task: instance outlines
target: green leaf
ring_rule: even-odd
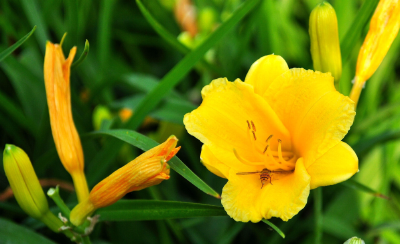
[[[38,243],[45,244],[55,244],[54,242],[40,235],[29,229],[16,224],[6,219],[2,218],[0,218],[0,243],[26,244],[30,244],[30,243],[34,244]]]
[[[361,140],[356,144],[352,146],[353,149],[356,153],[358,155],[362,154],[366,152],[376,145],[387,142],[387,141],[396,140],[400,138],[400,131],[387,131],[385,132],[380,134],[372,137],[370,138],[364,138]]]
[[[377,197],[389,200],[389,197],[386,196],[372,189],[367,186],[356,181],[354,180],[350,179],[342,183],[345,186],[353,189],[358,191],[362,191],[373,195]]]
[[[115,137],[145,151],[149,150],[159,144],[153,140],[137,132],[128,130],[109,130],[105,131],[99,131],[93,132],[90,134],[109,135]],[[171,168],[201,190],[206,193],[217,198],[220,198],[220,195],[209,186],[201,179],[188,168],[180,159],[175,156],[171,160],[167,161]]]
[[[90,46],[88,40],[86,40],[83,52],[82,53],[78,60],[74,62],[71,66],[71,69],[74,68],[78,67],[86,58],[89,52],[89,50]]]
[[[16,43],[9,47],[7,49],[0,53],[0,62],[9,55],[20,46],[27,40],[28,40],[31,35],[33,34],[36,29],[36,26],[34,26],[32,30],[18,41]]]
[[[182,218],[204,217],[215,216],[227,216],[223,207],[211,205],[185,202],[169,201],[145,200],[121,200],[116,203],[108,207],[99,210],[95,213],[100,215],[100,221],[132,221],[155,220]]]
[[[358,42],[362,32],[364,28],[367,24],[371,17],[379,1],[380,0],[366,0],[360,9],[352,24],[345,35],[340,44],[342,55],[343,64],[345,64],[351,53],[354,49]]]
[[[269,221],[265,219],[261,220],[268,225],[273,229],[283,238],[285,238],[285,234],[275,225]]]
[[[182,79],[194,66],[203,56],[207,51],[220,41],[222,37],[226,35],[242,18],[248,14],[259,1],[260,0],[248,0],[239,7],[226,22],[225,22],[216,30],[198,47],[187,55],[167,74],[163,78],[160,82],[146,97],[139,105],[134,114],[126,124],[125,128],[137,129],[142,122],[146,115],[148,115],[150,111],[154,109],[171,89],[177,85]]]

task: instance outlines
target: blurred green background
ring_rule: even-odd
[[[201,143],[186,133],[182,121],[184,114],[191,111],[201,103],[200,89],[214,78],[225,77],[232,81],[238,77],[243,80],[251,64],[260,57],[272,53],[283,56],[290,67],[312,68],[308,30],[308,19],[311,11],[321,0],[279,0],[258,1],[251,10],[206,52],[202,61],[198,55],[194,68],[185,65],[177,67],[191,72],[182,72],[180,77],[173,73],[168,82],[176,84],[172,91],[158,97],[160,104],[146,112],[147,118],[140,127],[132,122],[124,125],[118,114],[124,108],[135,110],[158,83],[171,70],[193,49],[205,43],[215,30],[231,17],[244,1],[236,0],[193,0],[191,8],[196,10],[189,17],[180,15],[173,0],[145,0],[143,5],[170,39],[160,36],[145,18],[135,1],[93,0],[26,0],[0,1],[0,52],[16,42],[36,26],[36,31],[25,43],[0,63],[0,145],[14,144],[27,151],[39,178],[72,182],[59,160],[51,134],[43,77],[43,64],[46,40],[58,43],[65,32],[69,32],[62,47],[66,56],[72,46],[78,46],[78,58],[87,39],[90,44],[90,52],[85,61],[71,72],[71,96],[74,121],[81,136],[85,157],[87,177],[90,189],[102,179],[141,153],[139,149],[111,137],[89,135],[91,131],[113,128],[135,129],[160,143],[173,133],[180,139],[181,150],[177,156],[202,179],[220,194],[226,181],[210,173],[199,161]],[[353,184],[345,183],[323,188],[323,243],[341,243],[353,236],[361,237],[368,243],[400,243],[400,142],[400,98],[399,65],[400,39],[397,37],[382,64],[366,85],[359,102],[355,121],[345,140],[353,147],[359,157],[360,171],[353,178]],[[275,218],[270,220],[287,235],[284,240],[264,223],[238,223],[228,217],[215,217],[151,221],[121,222],[100,222],[90,237],[94,243],[251,243],[314,243],[314,204],[311,190],[308,205],[287,223]],[[336,10],[342,47],[343,71],[339,90],[347,96],[350,91],[359,49],[368,30],[368,21],[378,0],[355,1],[329,1]],[[220,206],[220,200],[205,194],[172,170],[170,180],[145,190],[128,194],[125,199],[160,199],[211,204]],[[68,239],[52,232],[23,212],[12,197],[0,202],[0,218],[9,220],[58,243],[69,243]],[[355,184],[354,180],[391,198],[389,200],[379,198]],[[76,202],[75,194],[61,189],[62,198],[72,207]],[[9,187],[4,171],[0,169],[0,192]],[[195,31],[183,33],[189,27],[181,25],[183,17],[187,23],[192,18]],[[359,14],[363,3],[371,7]],[[53,202],[49,200],[50,205],[57,211]]]

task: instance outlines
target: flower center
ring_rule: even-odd
[[[289,151],[282,151],[282,140],[278,138],[277,140],[278,144],[277,150],[273,150],[271,144],[273,135],[269,135],[265,142],[261,138],[263,137],[256,134],[257,130],[255,125],[253,121],[247,120],[247,137],[254,153],[261,154],[263,160],[259,162],[252,162],[240,156],[237,151],[233,149],[234,154],[238,160],[247,165],[255,166],[256,165],[262,165],[266,168],[270,170],[280,170],[289,171],[294,170],[297,157],[293,152]],[[260,149],[260,143],[263,146]]]

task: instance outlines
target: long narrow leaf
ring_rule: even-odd
[[[216,31],[212,33],[208,39],[204,41],[201,45],[187,55],[161,80],[157,87],[153,89],[139,105],[134,114],[126,124],[126,127],[133,130],[137,129],[147,114],[154,109],[171,89],[179,83],[182,79],[204,55],[207,51],[220,41],[222,37],[226,35],[242,18],[248,14],[259,1],[260,0],[248,0],[239,7],[226,22],[223,23]]]
[[[8,220],[1,218],[0,219],[0,243],[26,244],[33,244],[37,243],[46,244],[55,244],[54,242],[35,232],[29,229],[16,224]]]
[[[158,145],[158,143],[147,137],[141,134],[134,131],[124,130],[109,130],[103,131],[92,132],[92,134],[109,135],[115,137],[132,145],[146,151]],[[221,198],[219,194],[209,186],[195,174],[178,158],[175,155],[168,163],[171,167],[175,171],[186,179],[201,190],[206,193],[217,198]]]
[[[348,30],[344,37],[341,41],[341,45],[342,58],[344,64],[350,56],[351,52],[355,47],[359,39],[364,28],[370,19],[379,1],[380,0],[366,0],[357,14],[351,26]]]
[[[351,179],[348,180],[342,183],[345,186],[353,189],[358,191],[362,191],[384,199],[388,199],[390,198],[386,196],[358,182]]]
[[[216,216],[227,216],[223,207],[211,205],[184,202],[170,201],[144,200],[122,200],[110,206],[99,210],[95,213],[100,215],[100,221],[132,221],[153,220],[157,220],[181,218],[203,217]]]
[[[273,229],[283,238],[285,238],[285,235],[279,228],[269,221],[265,219],[261,220],[268,225]]]
[[[20,46],[27,40],[28,40],[31,35],[33,34],[36,29],[36,26],[34,26],[32,30],[27,34],[19,40],[16,43],[9,47],[5,50],[0,53],[0,62],[9,55]]]
[[[397,131],[387,131],[378,135],[369,138],[365,138],[354,145],[352,145],[352,147],[356,153],[358,155],[362,154],[366,152],[373,147],[379,144],[387,142],[387,141],[396,140],[400,139],[400,132],[399,130]]]

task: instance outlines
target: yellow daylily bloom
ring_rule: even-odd
[[[329,74],[300,69],[289,69],[285,61],[280,56],[271,55],[260,58],[253,64],[243,83],[238,79],[231,83],[225,78],[216,79],[202,89],[203,101],[199,108],[184,116],[184,123],[188,132],[204,143],[201,154],[202,163],[213,173],[228,180],[222,191],[222,203],[229,216],[238,221],[249,222],[257,222],[264,218],[278,217],[286,221],[299,212],[306,204],[310,189],[338,183],[348,179],[358,171],[358,159],[353,150],[345,143],[341,141],[352,125],[355,114],[353,101],[335,90],[333,77]]]
[[[59,228],[63,226],[63,224],[49,209],[47,200],[28,156],[21,148],[7,143],[3,155],[3,161],[5,173],[15,197],[20,207],[30,216],[41,221],[42,222],[55,232],[59,232]]]
[[[398,1],[386,0],[380,0],[380,1],[370,21],[370,28],[358,55],[356,71],[355,82],[350,95],[350,98],[357,103],[362,89],[363,89],[365,83],[373,74],[379,66],[386,55],[391,45],[398,33],[400,26],[400,5]]]
[[[77,226],[82,224],[85,218],[93,213],[96,209],[108,206],[114,203],[130,192],[134,191],[138,191],[148,187],[160,184],[164,180],[169,179],[170,168],[167,162],[179,151],[180,147],[176,147],[178,139],[174,136],[171,136],[163,143],[142,154],[138,157],[129,163],[114,172],[95,186],[90,193],[89,197],[75,207],[71,212],[70,219],[73,224]]]
[[[70,90],[70,68],[76,52],[76,46],[70,50],[69,58],[65,59],[62,49],[60,45],[47,42],[46,47],[46,51],[44,65],[44,78],[52,132],[58,154],[63,165],[72,177],[79,201],[85,199],[89,194],[87,183],[84,173],[84,157],[80,139],[72,118]]]

